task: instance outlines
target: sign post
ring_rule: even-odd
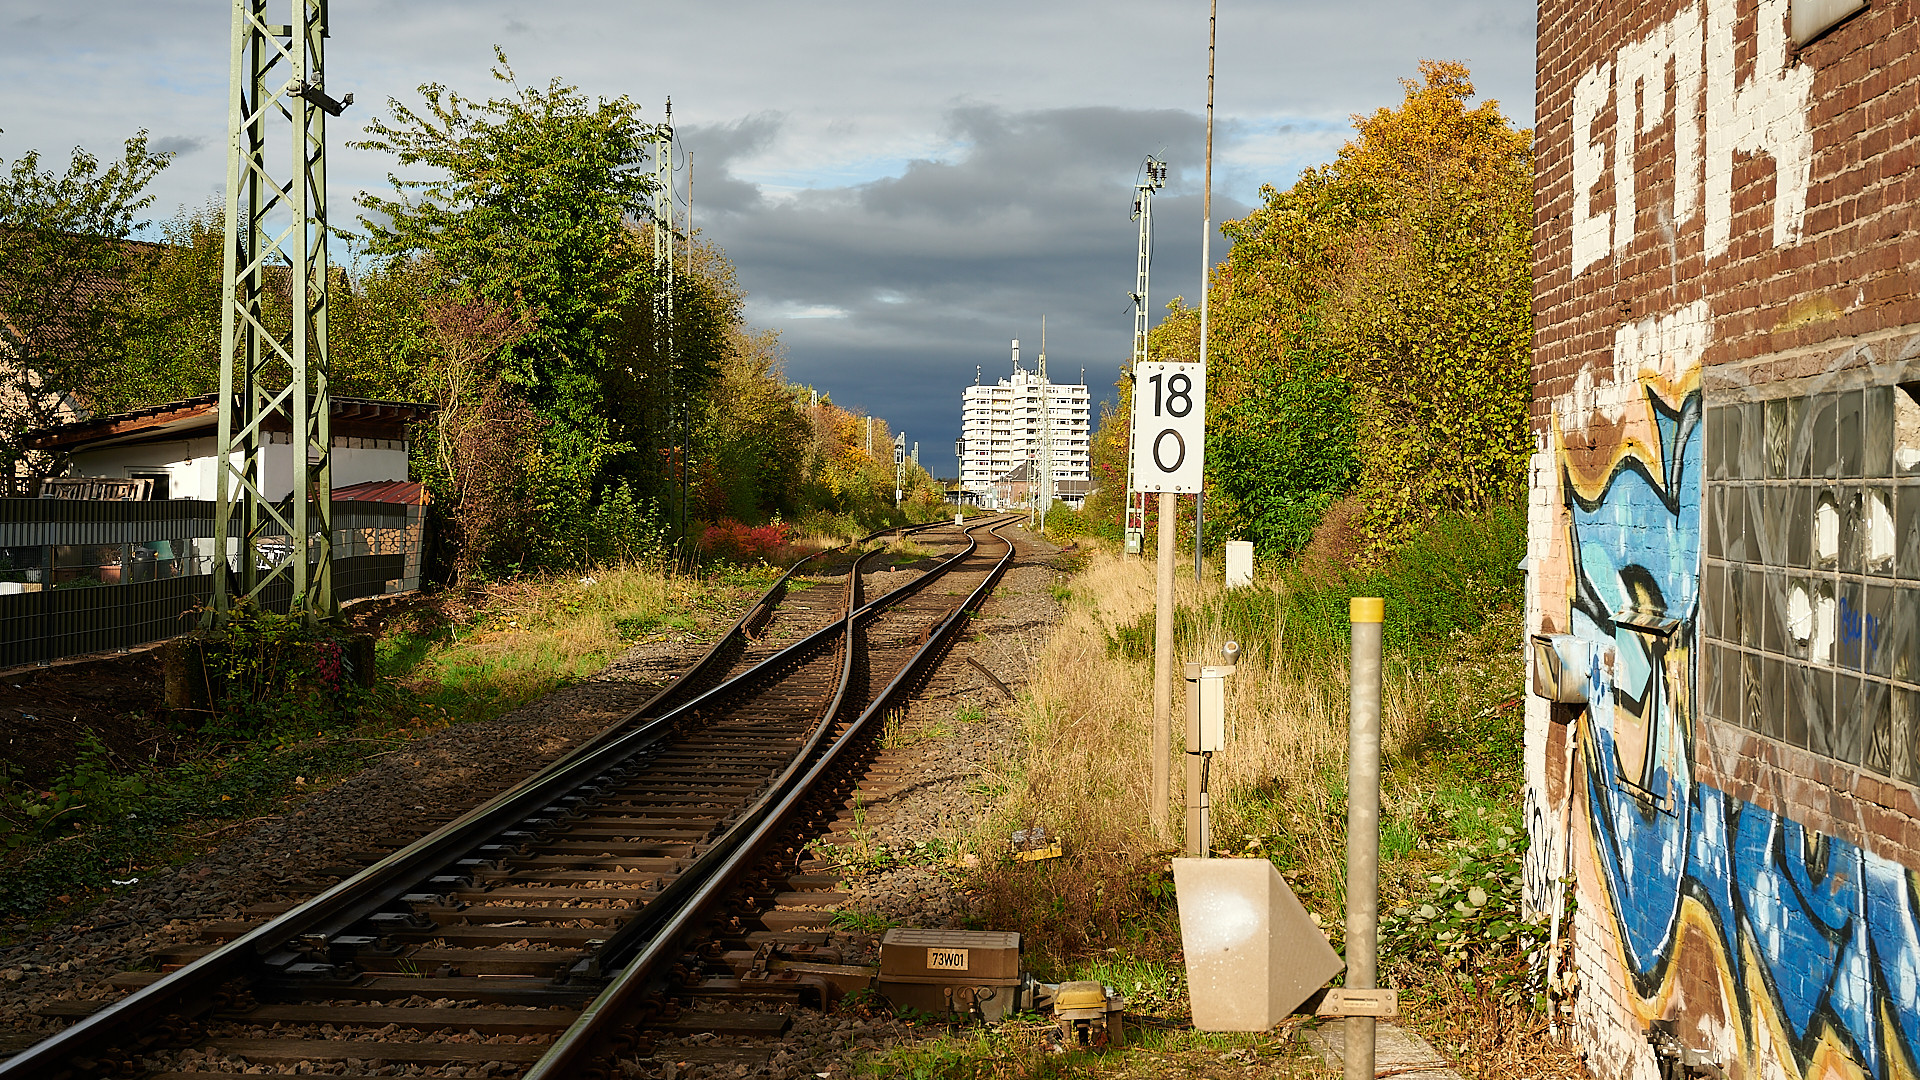
[[[1132,467],[1139,492],[1158,492],[1154,675],[1154,724],[1152,736],[1152,782],[1150,804],[1156,834],[1163,834],[1168,826],[1172,741],[1174,582],[1177,524],[1176,495],[1199,492],[1204,468],[1205,366],[1199,363],[1147,362],[1134,367],[1131,441]]]

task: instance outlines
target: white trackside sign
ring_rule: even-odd
[[[1131,438],[1135,491],[1189,493],[1200,491],[1204,459],[1205,421],[1205,367],[1198,363],[1142,362],[1134,368]]]

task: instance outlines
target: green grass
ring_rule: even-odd
[[[81,826],[51,836],[37,835],[16,847],[0,869],[0,917],[41,921],[61,908],[111,894],[114,881],[140,878],[181,856],[195,853],[222,831],[218,824],[278,812],[291,792],[315,788],[362,765],[369,757],[403,744],[412,733],[403,730],[364,728],[349,732],[322,732],[300,737],[284,734],[229,753],[175,767],[110,777],[78,778],[79,766],[48,789],[78,791],[92,812]]]
[[[1517,568],[1525,555],[1525,518],[1519,510],[1495,510],[1476,517],[1441,517],[1379,568],[1349,572],[1330,579],[1287,570],[1277,576],[1277,588],[1246,587],[1209,596],[1204,611],[1184,603],[1175,610],[1175,655],[1193,655],[1195,638],[1216,625],[1248,649],[1279,649],[1289,665],[1303,671],[1344,658],[1351,631],[1348,599],[1359,595],[1384,597],[1383,649],[1401,662],[1446,656],[1480,629],[1500,608],[1519,605],[1525,575]],[[1150,611],[1109,633],[1108,652],[1139,660],[1150,659],[1153,646],[1153,616]]]
[[[380,673],[418,700],[464,720],[491,719],[600,670],[636,640],[664,629],[696,633],[702,622],[702,611],[717,611],[725,597],[736,592],[764,589],[778,572],[725,568],[708,582],[636,567],[603,569],[588,577],[531,577],[504,584],[476,608],[450,621],[426,613],[395,620],[377,646]]]

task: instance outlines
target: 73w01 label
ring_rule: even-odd
[[[928,948],[926,966],[929,971],[968,971],[968,949],[940,948]]]

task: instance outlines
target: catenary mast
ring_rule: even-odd
[[[1137,182],[1132,217],[1139,223],[1135,290],[1132,294],[1134,314],[1134,334],[1132,366],[1146,361],[1150,317],[1149,302],[1152,243],[1152,199],[1155,192],[1164,186],[1168,167],[1164,161],[1149,155],[1144,164],[1144,177]],[[1144,535],[1145,517],[1144,496],[1135,495],[1131,451],[1128,460],[1123,553],[1131,548],[1137,551]]]
[[[268,0],[234,0],[230,58],[229,141],[224,239],[219,414],[216,436],[216,501],[212,596],[204,622],[222,624],[240,604],[267,602],[270,588],[283,581],[290,587],[289,611],[312,624],[332,617],[337,610],[332,587],[332,467],[328,380],[329,238],[326,192],[326,121],[352,103],[352,94],[336,100],[325,89],[324,44],[329,32],[326,0],[291,0],[291,22],[269,22]],[[290,494],[283,500],[267,498],[266,447],[282,429],[288,436]],[[285,331],[267,309],[267,294],[282,287],[292,303]],[[275,169],[269,148],[274,141],[292,150],[289,171]],[[277,533],[287,537],[284,553],[263,541]]]

